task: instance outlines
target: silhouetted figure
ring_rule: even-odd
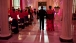
[[[34,13],[36,16],[37,12],[36,9],[34,9]]]
[[[29,6],[28,13],[29,16],[30,14],[29,23],[32,24],[33,20],[33,10],[32,10],[31,6]]]
[[[34,10],[33,16],[33,20],[34,24],[36,24],[37,18],[37,12],[35,8]]]
[[[17,14],[15,10],[16,9],[12,9],[11,13],[10,14],[11,18],[13,18],[12,22],[12,26],[17,27],[13,29],[12,30],[15,34],[19,32],[18,27],[18,23]]]
[[[28,20],[28,7],[25,7],[24,13],[25,15],[25,22],[29,21]]]
[[[25,17],[23,10],[21,9],[19,13],[20,21],[22,27],[20,28],[24,29],[24,15]]]
[[[46,12],[47,11],[43,10],[43,6],[42,5],[40,11],[39,9],[39,13],[40,23],[40,30],[43,29],[44,31],[44,17],[46,13]]]

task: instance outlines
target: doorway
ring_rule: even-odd
[[[46,10],[47,2],[38,2],[38,10],[42,9],[41,8],[42,5],[43,7],[43,9]]]

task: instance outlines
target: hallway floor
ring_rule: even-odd
[[[45,26],[44,30],[40,30],[39,27],[39,22],[38,22],[35,24],[33,24],[27,27],[24,28],[26,29],[20,30],[19,34],[13,34],[13,36],[8,40],[0,40],[0,43],[73,43],[71,42],[60,42],[59,38],[60,34],[61,26],[61,21],[55,21],[54,25],[55,31],[49,31],[51,32],[47,31],[46,30],[46,23],[45,21]],[[73,37],[74,35],[74,43],[76,40],[76,33],[75,31]],[[76,28],[76,24],[74,20],[73,23],[75,25],[75,29]],[[76,31],[76,29],[74,30]]]

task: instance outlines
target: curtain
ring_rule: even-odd
[[[20,8],[23,9],[22,0],[20,0]]]
[[[10,10],[12,7],[12,0],[10,0]]]

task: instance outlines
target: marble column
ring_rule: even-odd
[[[61,30],[60,34],[61,32],[60,37],[60,41],[72,41],[73,38],[72,33],[73,35],[72,31],[73,32],[71,27],[72,21],[72,1],[74,0],[63,0],[63,13],[62,26]]]
[[[0,39],[8,39],[12,36],[11,33],[10,29],[9,29],[8,16],[8,1],[6,0],[7,1],[3,0],[0,0]],[[9,1],[9,3],[10,3],[10,2]]]

